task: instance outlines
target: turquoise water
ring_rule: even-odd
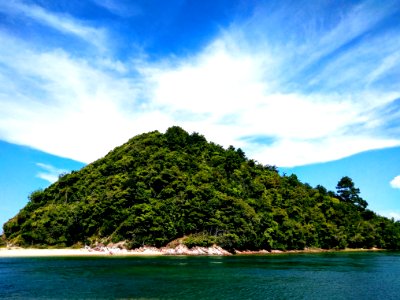
[[[201,257],[89,257],[29,258],[0,258],[0,299],[28,298],[107,299],[123,298],[138,299],[400,299],[400,253],[369,253],[360,253],[296,254],[265,256]]]

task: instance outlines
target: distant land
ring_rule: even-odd
[[[111,151],[104,157],[76,171],[61,175],[58,181],[43,190],[37,190],[30,195],[28,204],[3,226],[3,243],[25,247],[64,247],[121,243],[128,249],[143,247],[163,247],[177,241],[190,248],[196,246],[207,247],[215,245],[232,252],[236,250],[303,250],[309,248],[333,249],[362,248],[400,249],[400,222],[380,216],[368,209],[367,199],[363,199],[353,180],[344,174],[339,178],[336,191],[330,191],[320,185],[313,187],[300,181],[296,175],[280,175],[275,166],[261,164],[247,157],[243,151],[232,146],[226,149],[208,140],[199,133],[189,133],[179,127],[175,126],[168,129],[165,134],[156,131],[139,135]]]

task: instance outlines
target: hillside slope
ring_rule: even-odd
[[[281,177],[275,167],[262,165],[246,157],[242,150],[231,147],[227,149],[210,142],[197,133],[189,134],[179,127],[171,127],[163,134],[156,131],[136,136],[104,157],[78,171],[61,176],[58,181],[42,191],[31,193],[29,203],[13,218],[4,225],[4,233],[8,242],[23,246],[31,245],[42,246],[63,246],[124,241],[132,248],[144,245],[162,246],[178,238],[184,237],[183,242],[189,246],[197,245],[204,246],[215,243],[227,249],[303,249],[307,247],[332,248],[359,247],[376,247],[394,249],[400,248],[400,223],[377,215],[366,208],[366,201],[355,196],[354,190],[342,185],[337,194],[328,191],[322,186],[312,187],[299,181],[295,175]]]

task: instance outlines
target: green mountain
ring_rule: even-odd
[[[366,208],[368,203],[358,196],[359,192],[350,178],[344,177],[339,181],[336,193],[326,190],[323,186],[312,187],[299,181],[295,175],[281,177],[275,167],[262,165],[246,157],[244,152],[231,146],[227,149],[206,140],[203,136],[197,133],[189,134],[179,127],[171,127],[163,134],[156,131],[136,136],[104,157],[78,171],[60,176],[59,180],[44,190],[35,191],[29,197],[29,203],[13,218],[4,225],[4,235],[8,242],[23,246],[64,246],[125,241],[131,249],[142,245],[163,246],[179,237],[189,247],[195,245],[205,246],[215,243],[227,249],[283,249],[303,249],[307,247],[329,248],[375,248],[400,249],[400,223],[377,215]]]

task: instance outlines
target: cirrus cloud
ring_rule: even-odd
[[[52,183],[56,182],[61,174],[68,172],[68,171],[64,169],[60,169],[55,167],[51,165],[40,163],[36,163],[37,166],[41,168],[41,170],[36,176],[51,183]]]
[[[294,166],[339,159],[362,151],[400,145],[398,115],[400,93],[397,80],[385,81],[399,73],[400,67],[398,32],[396,28],[374,36],[378,24],[392,13],[390,5],[383,5],[375,14],[375,7],[366,2],[350,9],[335,21],[319,28],[312,26],[316,20],[300,20],[306,24],[304,34],[291,39],[271,38],[271,29],[276,30],[276,23],[262,23],[258,9],[250,20],[234,23],[223,29],[200,51],[183,56],[165,56],[162,60],[152,61],[145,56],[116,57],[102,50],[112,48],[102,29],[83,25],[79,19],[50,12],[41,7],[14,0],[15,6],[2,4],[0,10],[11,18],[17,15],[57,30],[60,35],[72,35],[96,45],[98,52],[92,56],[80,56],[66,46],[50,48],[31,44],[0,30],[0,44],[8,46],[0,48],[0,138],[12,142],[28,145],[47,152],[85,162],[90,162],[104,155],[111,149],[139,133],[157,129],[163,131],[169,126],[177,124],[190,131],[200,132],[210,139],[225,146],[234,145],[242,148],[252,157],[261,162],[281,166]],[[272,11],[270,21],[283,22],[283,11]],[[108,9],[114,8],[115,1],[107,1]],[[364,34],[370,32],[371,37]]]

